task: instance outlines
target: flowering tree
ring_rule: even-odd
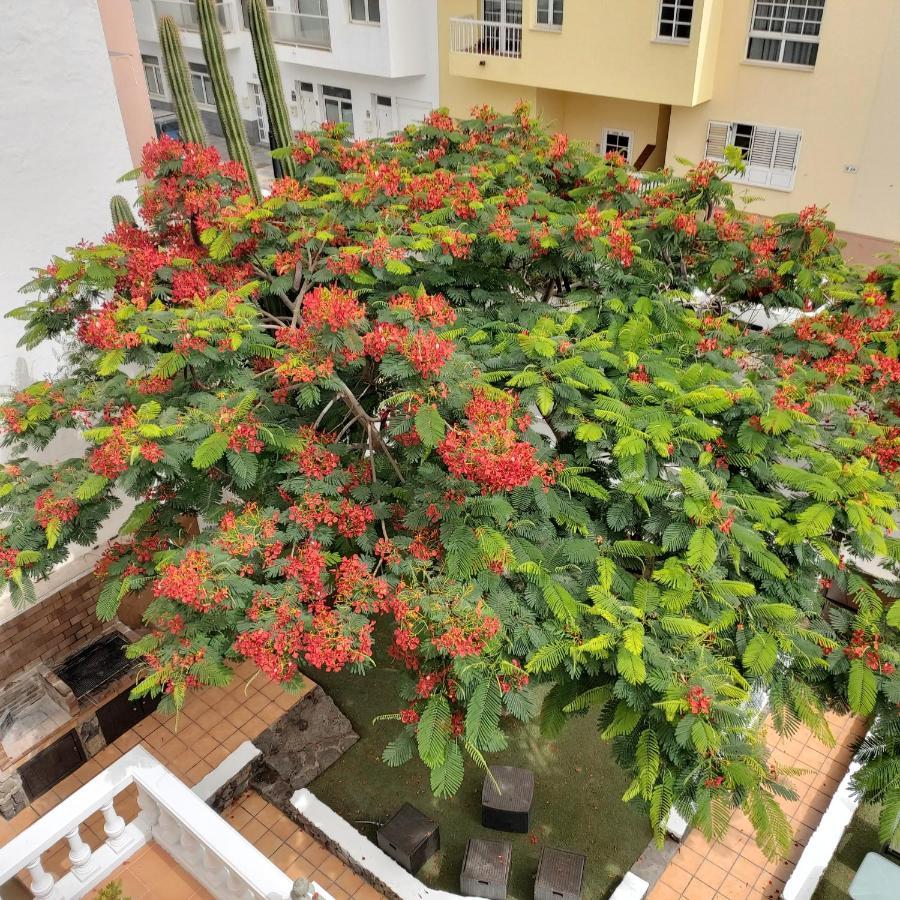
[[[18,602],[76,543],[87,544],[124,495],[137,504],[101,564],[100,618],[112,618],[127,592],[151,590],[147,633],[132,649],[147,665],[136,690],[178,707],[193,686],[226,682],[231,659],[252,659],[267,676],[291,686],[303,667],[366,670],[379,617],[393,623],[389,651],[411,674],[399,732],[383,756],[393,766],[419,755],[441,796],[459,788],[466,754],[478,764],[504,745],[502,718],[534,716],[543,681],[542,725],[552,734],[569,716],[599,709],[601,732],[635,780],[625,796],[644,803],[659,836],[673,805],[712,836],[722,831],[733,806],[745,807],[766,851],[777,854],[790,836],[776,798],[792,796],[753,725],[752,691],[767,689],[777,728],[788,732],[802,722],[828,741],[823,706],[896,715],[900,686],[894,582],[873,586],[845,564],[846,557],[900,559],[900,544],[890,536],[896,497],[896,270],[886,266],[864,284],[840,261],[831,226],[817,209],[759,224],[734,211],[724,167],[709,163],[643,184],[615,154],[600,159],[541,129],[524,108],[507,117],[482,108],[461,123],[439,113],[387,141],[349,143],[340,128],[299,136],[290,152],[298,177],[276,180],[267,199],[253,201],[242,169],[207,148],[164,139],[145,148],[140,226],[122,223],[99,245],[78,246],[37,273],[25,308],[26,347],[59,334],[72,337],[67,377],[28,388],[3,407],[7,443],[24,454],[6,467],[0,492],[5,511],[0,560]],[[45,467],[25,456],[63,428],[77,428],[93,446],[84,457]],[[736,312],[786,306],[811,312],[798,325],[762,333],[744,327]],[[846,585],[859,611],[825,617],[822,583]]]

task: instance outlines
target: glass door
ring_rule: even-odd
[[[496,55],[521,56],[521,48],[523,13],[522,0],[482,0],[482,20],[486,23],[483,27],[482,51]]]

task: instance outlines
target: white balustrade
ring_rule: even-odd
[[[106,882],[115,870],[147,842],[156,841],[175,861],[221,900],[283,900],[310,895],[325,900],[333,900],[318,884],[304,887],[305,893],[296,894],[294,882],[142,747],[135,747],[0,849],[0,886],[25,869],[29,870],[31,895],[42,900],[65,900],[84,896],[92,888]],[[68,843],[71,869],[56,880],[44,867],[42,856],[64,838]],[[115,797],[131,785],[137,786],[139,814],[129,823],[116,811]],[[80,830],[85,821],[99,811],[103,815],[105,842],[93,852]]]
[[[191,0],[152,0],[157,20],[163,16],[168,16],[174,19],[180,28],[190,31],[199,31],[199,16],[195,2]],[[232,7],[219,1],[216,5],[216,14],[223,32],[229,32],[233,31]]]
[[[522,44],[523,28],[521,24],[495,21],[466,18],[451,18],[450,50],[454,53],[461,53],[485,56],[496,56],[518,58],[522,57]]]
[[[272,37],[275,42],[300,46],[305,46],[321,49],[330,49],[331,45],[329,18],[327,14],[302,13],[278,11],[269,11],[269,21]]]

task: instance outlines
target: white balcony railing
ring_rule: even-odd
[[[192,0],[153,0],[153,4],[157,21],[163,16],[168,16],[174,19],[180,28],[190,31],[199,31],[199,20],[196,5]],[[217,16],[223,32],[231,32],[234,28],[231,6],[220,2],[215,5]]]
[[[295,883],[141,746],[137,746],[100,773],[0,849],[0,885],[4,885],[26,867],[31,875],[30,894],[42,900],[68,900],[85,896],[92,888],[104,884],[121,864],[149,841],[156,841],[177,863],[220,900],[286,900],[290,897],[313,897],[329,900],[334,899],[316,884]],[[70,870],[57,880],[43,868],[42,855],[64,838],[69,843]],[[80,826],[99,809],[103,815],[106,841],[93,852],[80,835]],[[115,797],[133,783],[137,786],[140,813],[128,823],[115,810]]]
[[[277,42],[301,46],[307,46],[322,49],[331,49],[329,19],[327,15],[304,13],[282,12],[269,10],[269,16],[270,28],[273,40]]]
[[[472,18],[451,18],[450,50],[454,53],[460,53],[518,58],[522,56],[522,25],[502,22],[479,20]]]

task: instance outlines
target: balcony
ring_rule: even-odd
[[[317,49],[331,50],[331,41],[328,15],[317,14],[285,12],[270,10],[269,15],[270,28],[273,40],[278,43]]]
[[[199,20],[198,13],[195,3],[188,0],[153,0],[153,5],[157,21],[163,16],[168,16],[174,19],[176,23],[182,30],[199,32]],[[231,6],[220,2],[216,6],[217,17],[223,32],[229,33],[234,30],[234,25]]]
[[[136,746],[11,840],[0,852],[0,885],[4,885],[25,868],[30,876],[30,890],[33,897],[66,900],[87,895],[92,889],[117,878],[124,863],[144,852],[146,845],[156,843],[153,865],[171,870],[169,875],[198,882],[211,897],[253,900],[287,900],[294,897],[333,899],[318,884],[292,880],[144,748]],[[68,868],[58,879],[46,869],[42,857],[63,840],[68,844]],[[127,823],[117,810],[128,806],[122,797],[136,788],[138,813]],[[93,831],[87,820],[98,820],[105,840],[93,849],[81,831]],[[157,878],[164,880],[167,873],[160,871]]]
[[[481,20],[468,17],[450,18],[450,51],[456,53],[512,58],[522,58],[522,25],[502,22]]]

